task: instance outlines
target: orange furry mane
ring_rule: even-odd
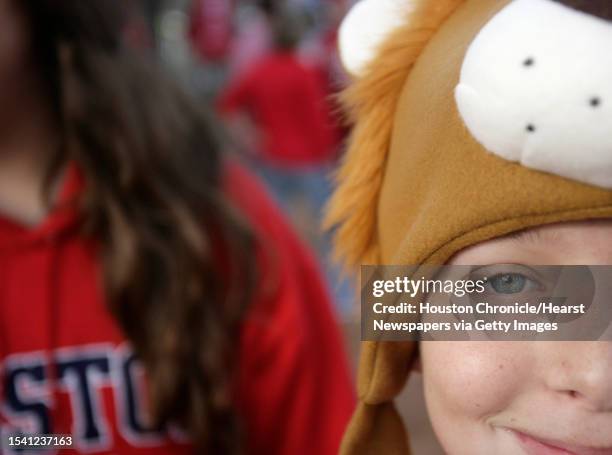
[[[334,235],[336,257],[349,267],[365,264],[378,264],[380,260],[379,246],[376,239],[377,209],[392,132],[398,98],[413,65],[429,41],[444,21],[464,0],[411,0],[414,7],[401,27],[393,31],[381,46],[376,58],[367,67],[363,74],[339,96],[350,123],[354,125],[349,142],[347,152],[335,177],[337,188],[328,205],[324,225],[328,229],[337,228]]]

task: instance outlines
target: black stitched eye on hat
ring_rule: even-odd
[[[612,22],[612,1],[608,0],[552,0],[564,5],[583,12]]]
[[[599,107],[602,103],[602,101],[600,97],[595,96],[595,97],[590,98],[589,103],[593,108],[595,108]]]

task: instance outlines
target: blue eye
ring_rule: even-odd
[[[489,278],[488,281],[493,289],[498,293],[503,294],[516,294],[524,291],[527,284],[530,280],[521,274],[515,273],[506,273],[504,274],[499,274]]]

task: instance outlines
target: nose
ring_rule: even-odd
[[[551,362],[546,375],[547,386],[550,390],[571,400],[593,412],[612,412],[612,342],[569,342],[567,343],[553,343],[547,354]]]

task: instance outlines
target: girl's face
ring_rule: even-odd
[[[434,429],[446,452],[451,455],[612,455],[612,343],[602,342],[425,342],[421,343],[421,359],[427,407]],[[527,231],[522,234],[481,243],[460,252],[448,263],[455,265],[523,264],[530,265],[612,265],[612,220],[557,224]]]

